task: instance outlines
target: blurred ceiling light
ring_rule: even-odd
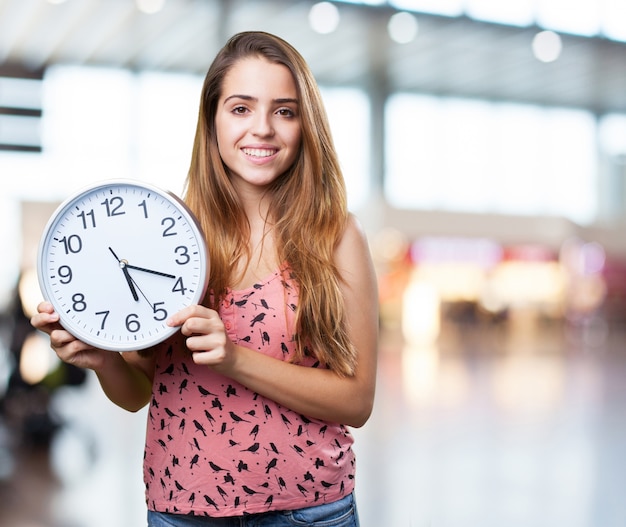
[[[58,5],[62,4],[66,2],[66,0],[47,0],[49,4]]]
[[[415,16],[407,12],[400,12],[391,16],[388,23],[388,32],[391,39],[400,44],[405,44],[413,41],[417,35],[418,31],[418,22]]]
[[[532,49],[535,57],[542,62],[549,63],[558,59],[562,50],[562,42],[559,35],[552,31],[546,30],[536,34],[532,42]]]
[[[162,10],[165,4],[165,0],[136,0],[136,4],[138,9],[144,13],[149,14],[153,14],[158,12]]]
[[[323,34],[329,34],[336,30],[339,24],[340,18],[339,12],[336,6],[330,2],[319,2],[312,6],[309,12],[309,22],[312,29],[318,33]]]

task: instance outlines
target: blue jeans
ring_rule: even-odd
[[[161,513],[148,510],[148,527],[359,527],[359,521],[354,496],[351,494],[335,502],[289,511],[278,511],[234,517],[219,518]]]

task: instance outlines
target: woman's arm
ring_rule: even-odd
[[[212,367],[217,371],[234,379],[256,392],[306,416],[356,427],[362,426],[370,416],[374,401],[378,340],[378,303],[376,279],[366,239],[355,220],[352,217],[337,248],[335,259],[343,279],[342,288],[345,300],[348,333],[357,351],[357,364],[354,376],[342,377],[329,370],[301,366],[278,360],[241,346],[237,346],[228,339],[217,313],[198,306],[184,310],[172,318],[172,324],[182,324],[182,333],[188,336],[187,346],[193,352],[195,361]]]
[[[49,302],[43,302],[38,307],[38,313],[33,316],[31,320],[32,325],[50,336],[50,345],[60,359],[65,362],[79,367],[93,370],[96,374],[106,396],[115,404],[129,411],[137,411],[148,403],[151,395],[151,388],[154,366],[154,360],[152,356],[145,358],[141,357],[135,352],[127,352],[122,354],[94,348],[77,339],[63,328],[59,322],[59,317]]]

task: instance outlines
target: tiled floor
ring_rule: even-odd
[[[386,332],[382,342],[376,408],[366,427],[355,431],[358,462],[357,493],[362,527],[623,527],[626,523],[626,330],[607,329],[601,321],[584,329],[566,330],[561,326],[521,320],[507,327],[464,325],[446,327],[436,347],[407,348],[398,333]],[[145,525],[140,466],[145,414],[127,414],[105,401],[92,377],[85,387],[65,390],[54,403],[69,424],[57,435],[48,457],[25,449],[17,459],[13,477],[0,485],[0,525],[4,527],[138,527]]]

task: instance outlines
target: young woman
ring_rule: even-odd
[[[134,412],[149,403],[144,469],[149,526],[303,525],[358,526],[354,496],[355,459],[349,427],[362,427],[372,411],[375,385],[377,344],[377,285],[366,241],[354,217],[347,212],[344,184],[318,87],[304,59],[288,42],[263,32],[245,32],[233,36],[216,57],[207,74],[202,91],[197,129],[184,198],[203,226],[211,262],[209,291],[203,305],[192,306],[172,316],[167,323],[181,328],[175,336],[152,350],[119,354],[91,348],[62,329],[50,304],[42,302],[32,325],[50,334],[51,345],[63,361],[94,370],[106,395],[117,405]]]

